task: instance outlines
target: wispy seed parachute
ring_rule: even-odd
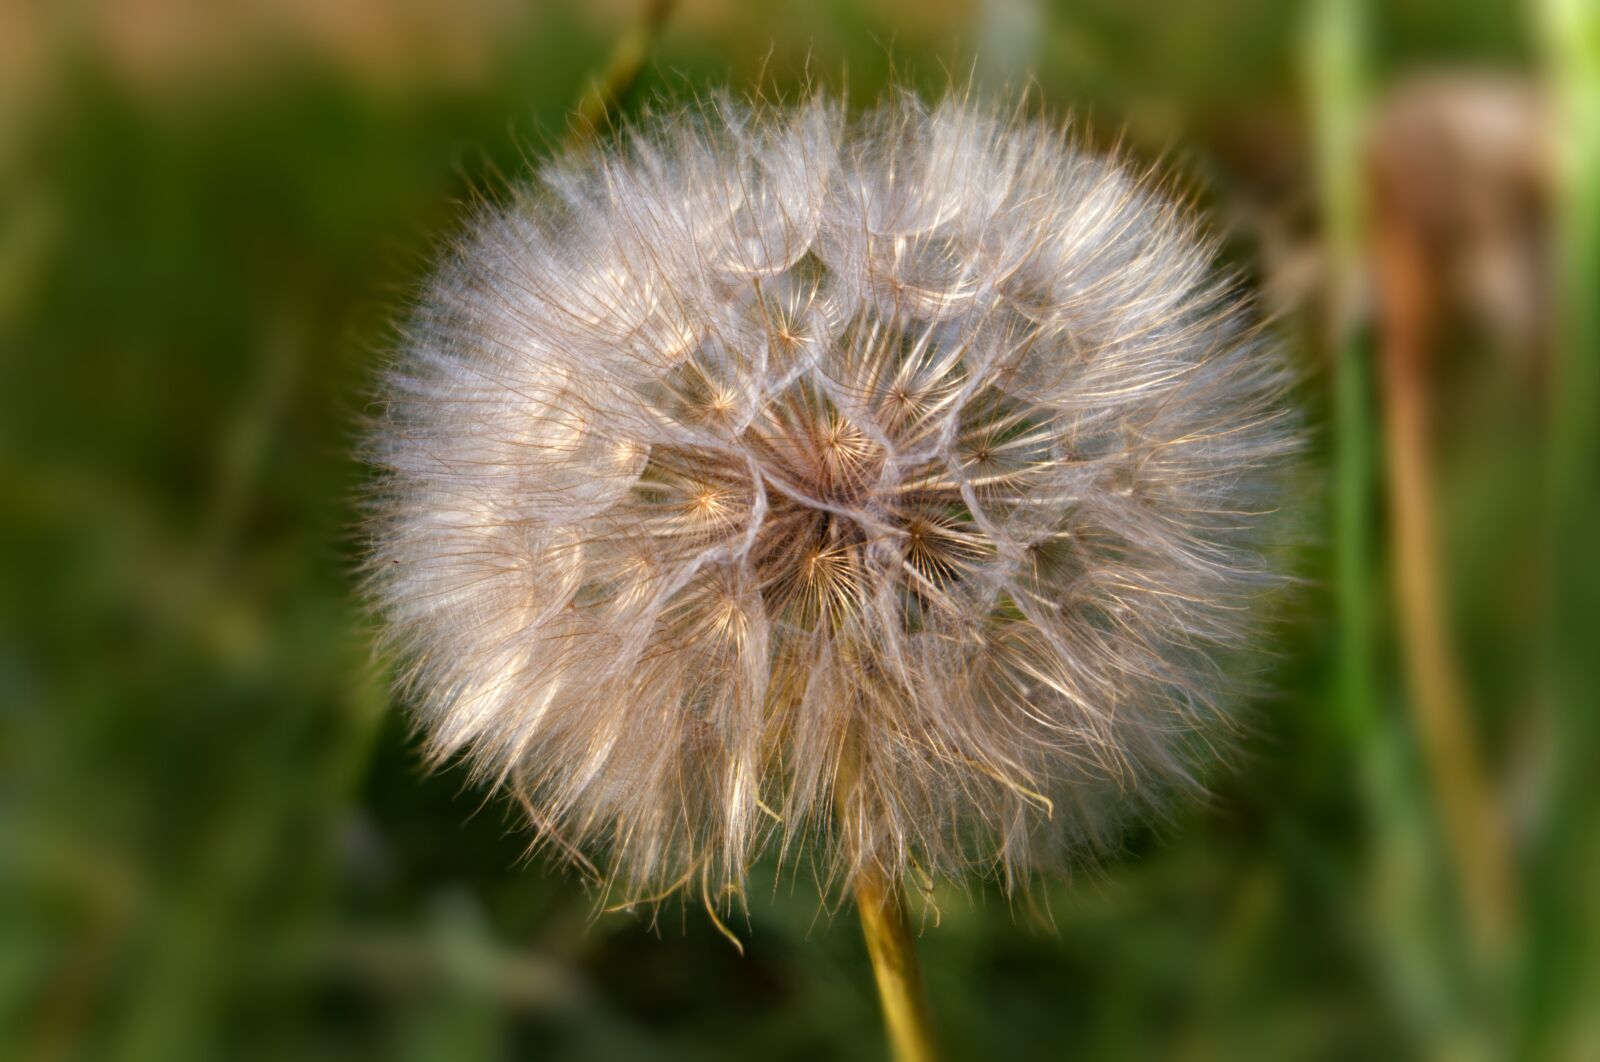
[[[484,212],[437,273],[408,330],[370,447],[381,472],[372,582],[433,756],[464,756],[484,780],[514,792],[540,836],[632,898],[684,887],[724,896],[763,849],[842,877],[867,871],[896,880],[995,871],[1012,880],[1071,857],[1190,781],[1235,692],[1221,661],[1257,637],[1260,596],[1280,582],[1267,558],[1269,520],[1297,434],[1280,356],[1254,332],[1189,215],[1120,162],[1084,152],[1055,128],[954,100],[929,111],[904,99],[851,122],[825,101],[786,109],[719,105],[647,121],[614,148],[560,161],[502,207]]]

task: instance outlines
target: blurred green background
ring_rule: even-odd
[[[648,56],[619,111],[724,85],[792,95],[809,77],[866,104],[894,77],[933,93],[954,77],[997,92],[1033,76],[1041,106],[1085,118],[1086,136],[1178,170],[1304,370],[1315,433],[1307,518],[1317,531],[1266,700],[1253,709],[1240,763],[1213,778],[1214,799],[1129,838],[1121,856],[1018,902],[985,885],[942,897],[943,923],[920,942],[940,1030],[956,1058],[1600,1058],[1600,745],[1595,717],[1600,249],[1600,17],[1592,0],[1189,0],[682,1],[654,34],[639,0],[110,0],[58,3],[0,0],[0,1057],[11,1059],[880,1058],[883,1038],[853,912],[822,910],[809,880],[754,883],[741,958],[696,907],[598,915],[581,881],[527,852],[513,816],[451,772],[427,777],[372,645],[352,575],[359,554],[357,426],[396,316],[473,193],[519,176],[554,148],[595,79]]]

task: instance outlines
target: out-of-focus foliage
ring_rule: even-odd
[[[640,14],[635,3],[112,0],[91,5],[0,5],[0,1057],[13,1058],[880,1058],[882,1034],[852,913],[822,910],[810,879],[766,876],[750,897],[742,959],[696,907],[600,914],[579,880],[526,853],[512,816],[451,773],[425,777],[370,640],[354,583],[362,470],[352,449],[394,316],[471,196],[522,173],[566,133],[566,115]],[[1457,855],[1479,849],[1446,830],[1451,800],[1418,722],[1417,670],[1395,541],[1383,363],[1389,343],[1371,205],[1340,215],[1330,180],[1362,184],[1366,165],[1319,155],[1330,115],[1353,114],[1360,133],[1424,67],[1488,69],[1514,89],[1556,84],[1548,139],[1595,110],[1593,5],[1564,0],[1542,29],[1537,5],[1471,0],[1305,6],[1268,0],[760,4],[689,0],[677,8],[625,110],[722,86],[793,96],[811,79],[869,101],[893,77],[933,92],[953,77],[987,90],[1034,78],[1033,105],[1080,114],[1090,139],[1178,167],[1303,365],[1319,440],[1306,518],[1322,533],[1239,768],[1212,779],[1215,800],[1127,840],[1125,857],[1011,901],[989,886],[947,895],[921,941],[938,1021],[955,1057],[1597,1057],[1596,929],[1600,913],[1593,724],[1580,725],[1595,568],[1571,529],[1596,526],[1582,367],[1593,359],[1596,244],[1593,131],[1558,165],[1531,158],[1528,198],[1454,167],[1439,180],[1476,189],[1518,222],[1479,247],[1489,288],[1532,307],[1519,317],[1470,285],[1429,303],[1425,386],[1432,514],[1446,663],[1456,671],[1512,894],[1502,935],[1480,943]],[[1366,567],[1335,565],[1334,455],[1362,507]],[[1352,688],[1338,605],[1368,609],[1367,678]],[[1335,358],[1363,358],[1354,417],[1337,416]],[[1353,12],[1347,52],[1330,56],[1329,13]],[[1341,247],[1356,274],[1349,291],[1330,281]]]

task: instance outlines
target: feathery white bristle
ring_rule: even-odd
[[[1281,581],[1264,555],[1268,513],[1299,435],[1280,355],[1253,332],[1188,215],[1118,161],[1083,152],[1055,129],[952,100],[930,111],[901,99],[850,124],[826,101],[778,110],[721,105],[649,121],[613,150],[564,159],[502,209],[486,212],[439,272],[410,327],[371,446],[382,475],[372,582],[436,759],[463,753],[486,780],[513,788],[541,834],[636,897],[688,885],[722,896],[765,845],[812,852],[828,872],[1027,875],[1102,839],[1124,818],[1187,784],[1234,692],[1218,659],[1256,637],[1260,595]]]

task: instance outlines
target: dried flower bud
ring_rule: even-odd
[[[614,149],[553,164],[539,187],[482,216],[438,275],[410,327],[372,446],[383,475],[373,563],[375,589],[436,759],[463,754],[485,780],[512,789],[542,836],[634,897],[691,885],[712,895],[739,886],[762,847],[812,854],[827,873],[950,875],[997,868],[1010,880],[1071,856],[1189,780],[1232,694],[1218,653],[1249,644],[1257,624],[1254,598],[1279,580],[1263,555],[1264,523],[1296,436],[1281,358],[1252,331],[1189,216],[1120,163],[1078,150],[1058,130],[951,101],[930,112],[905,99],[850,123],[825,102],[779,111],[721,105],[648,122]]]

